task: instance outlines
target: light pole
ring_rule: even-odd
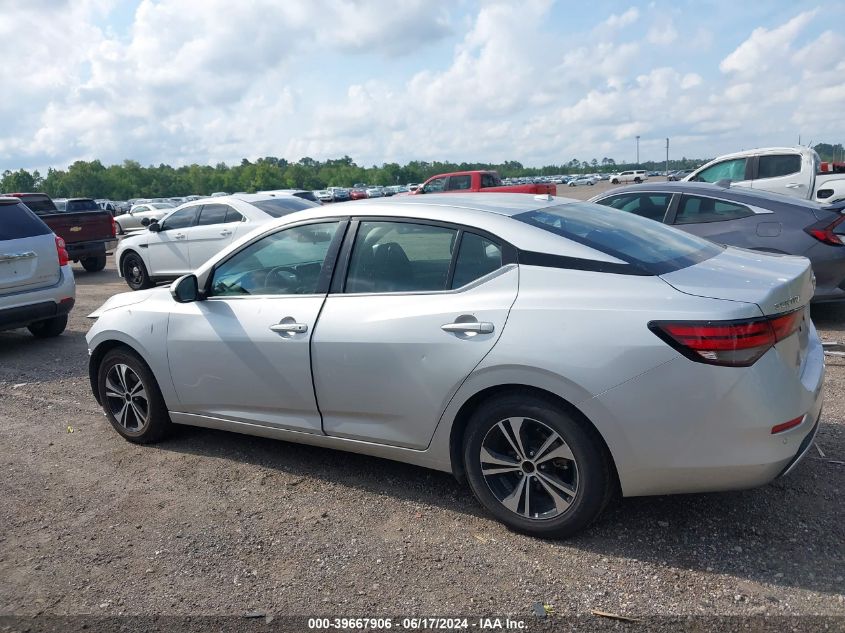
[[[669,139],[667,136],[666,141],[666,161],[665,176],[668,177],[669,171]]]
[[[636,135],[636,166],[639,167],[640,160],[639,159],[639,147],[640,135]]]

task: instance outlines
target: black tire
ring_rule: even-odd
[[[126,233],[125,232],[120,223],[116,221],[115,223],[116,231],[117,235],[123,235]]]
[[[552,400],[517,392],[496,398],[482,404],[471,417],[464,435],[464,466],[470,486],[478,500],[499,520],[515,531],[544,538],[566,538],[585,528],[600,516],[613,496],[615,481],[609,456],[595,429],[574,416]],[[556,458],[545,462],[537,458],[558,452],[557,448],[550,448],[532,457],[538,461],[528,469],[525,461],[517,472],[490,473],[497,468],[488,464],[488,480],[482,472],[481,452],[487,437],[497,439],[499,421],[506,425],[509,419],[523,419],[521,433],[527,451],[533,439],[538,445],[554,431],[565,444],[552,443],[551,447],[568,447],[574,460]],[[520,484],[524,477],[534,505],[531,509],[543,511],[550,503],[556,507],[547,509],[548,518],[524,516],[532,512],[524,506],[528,501],[521,492],[516,501],[516,512],[506,507],[490,486],[506,486],[512,480],[514,492]],[[569,473],[571,487],[575,490],[566,509],[555,515],[557,505],[540,478],[562,481],[557,473]],[[544,428],[551,432],[546,436],[530,433]]]
[[[634,181],[636,184],[640,184],[642,182],[640,178],[638,177],[637,176],[634,180]]]
[[[101,405],[109,421],[115,430],[128,441],[140,444],[154,443],[165,437],[172,425],[168,412],[156,380],[146,363],[134,352],[124,347],[119,347],[106,352],[98,368],[97,382]],[[109,394],[117,393],[120,389],[123,393],[144,394],[119,398]],[[141,389],[136,389],[140,382]]]
[[[86,271],[91,272],[98,272],[103,270],[106,265],[106,255],[104,254],[99,256],[82,258],[80,262]]]
[[[131,289],[138,290],[150,288],[154,286],[153,282],[150,278],[143,261],[140,256],[133,252],[130,252],[123,257],[121,264],[121,268],[124,278]]]
[[[41,338],[49,338],[59,336],[66,328],[68,320],[68,315],[64,314],[53,318],[29,324],[27,328],[34,337]]]
[[[619,185],[619,180],[615,178],[611,180],[611,184],[617,185],[618,183]]]

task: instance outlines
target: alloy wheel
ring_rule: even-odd
[[[140,433],[149,422],[150,404],[146,388],[138,375],[129,365],[118,363],[111,367],[106,375],[105,386],[105,394],[108,408],[119,425],[130,433]]]
[[[513,513],[529,519],[543,520],[556,518],[569,510],[578,494],[579,484],[579,475],[577,463],[571,450],[560,434],[547,425],[535,419],[519,417],[512,417],[500,421],[489,430],[482,441],[480,453],[481,473],[489,489],[502,505]]]

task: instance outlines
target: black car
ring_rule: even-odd
[[[617,188],[594,197],[591,201],[675,226],[680,229],[721,244],[774,253],[805,256],[811,261],[817,284],[814,301],[845,300],[845,213],[835,206],[823,206],[811,201],[746,188],[694,182],[649,183]]]

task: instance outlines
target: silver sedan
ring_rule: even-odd
[[[822,346],[806,310],[814,285],[808,260],[723,247],[655,222],[603,206],[551,197],[510,194],[443,195],[431,202],[410,196],[295,212],[255,229],[167,288],[115,295],[91,316],[98,319],[88,335],[91,387],[113,428],[130,442],[147,443],[163,439],[173,424],[196,425],[374,455],[455,473],[494,516],[516,530],[547,537],[565,537],[592,523],[618,491],[627,496],[724,490],[762,485],[790,471],[807,451],[819,426],[824,372]]]

